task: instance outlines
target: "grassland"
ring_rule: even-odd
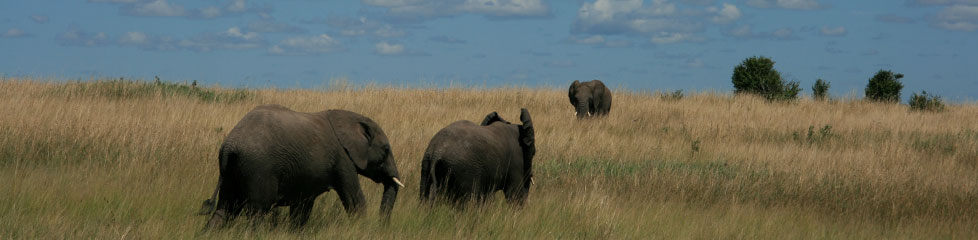
[[[562,89],[510,88],[487,89],[467,88],[423,89],[335,85],[319,90],[193,88],[181,84],[98,80],[57,84],[45,79],[2,78],[0,88],[0,239],[218,238],[222,239],[365,238],[452,239],[457,238],[712,239],[855,238],[864,239],[977,238],[978,230],[978,104],[952,104],[939,113],[909,111],[905,105],[878,104],[849,99],[818,102],[805,99],[790,103],[772,103],[756,97],[707,92],[693,93],[681,98],[665,94],[616,91],[611,116],[587,121],[577,121]],[[258,104],[277,103],[302,112],[345,108],[370,117],[381,125],[389,137],[405,184],[388,225],[377,220],[381,188],[362,177],[369,203],[368,215],[355,220],[345,216],[333,192],[320,196],[308,227],[298,232],[266,226],[255,229],[243,223],[224,231],[200,233],[206,217],[195,215],[202,201],[210,195],[218,176],[216,150],[226,134],[244,114]],[[506,119],[516,120],[521,106],[530,110],[536,127],[538,150],[534,165],[536,185],[525,208],[515,210],[500,200],[459,213],[447,207],[421,208],[417,198],[421,156],[430,138],[441,128],[456,120],[480,121],[488,112],[497,111]]]

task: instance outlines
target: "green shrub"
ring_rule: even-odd
[[[909,101],[910,109],[916,111],[928,111],[939,112],[944,110],[945,106],[940,96],[933,95],[929,95],[926,91],[922,91],[919,95],[915,93],[911,96]]]
[[[900,92],[904,86],[899,80],[903,78],[903,74],[896,73],[896,74],[888,70],[879,70],[874,77],[870,78],[867,86],[865,90],[866,99],[879,102],[891,103],[895,103],[899,102],[900,96]]]
[[[825,100],[827,96],[828,89],[830,88],[830,84],[827,82],[821,79],[817,79],[815,83],[812,87],[813,95],[816,101],[817,100]]]
[[[762,96],[769,100],[792,100],[797,98],[797,94],[801,91],[797,82],[785,82],[778,71],[774,69],[775,62],[769,58],[761,56],[754,56],[746,59],[734,68],[732,79],[734,85],[735,93],[739,93],[756,94]]]
[[[95,96],[104,97],[112,99],[132,99],[159,96],[164,98],[175,97],[184,97],[197,99],[204,102],[230,103],[253,98],[254,94],[246,90],[241,89],[227,90],[217,90],[197,87],[196,84],[191,85],[161,81],[157,78],[152,82],[136,81],[120,78],[118,79],[101,80],[89,82],[78,82],[66,84],[59,88],[52,91],[53,94],[67,97],[86,96]]]
[[[682,90],[676,90],[670,93],[664,93],[661,97],[661,99],[666,100],[682,100],[680,99],[684,98],[684,94]]]

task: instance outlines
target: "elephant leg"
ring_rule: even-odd
[[[257,224],[259,219],[267,216],[267,214],[277,202],[278,192],[278,181],[274,178],[267,178],[255,177],[247,180],[243,193],[245,200],[242,207],[245,214],[252,220],[254,224]]]
[[[526,197],[527,196],[523,193],[517,188],[513,189],[507,189],[504,193],[508,204],[512,205],[521,206],[524,204]]]
[[[341,174],[337,185],[336,191],[347,213],[354,216],[362,216],[365,210],[365,197],[360,187],[358,176],[354,173],[349,174]]]
[[[232,215],[230,209],[228,201],[221,199],[216,207],[216,210],[212,212],[211,216],[208,222],[205,226],[204,230],[220,228],[225,227],[228,222],[232,219]]]
[[[429,154],[426,153],[422,161],[421,173],[420,188],[420,199],[423,204],[429,202],[431,195],[431,186],[433,182],[433,176],[431,176],[431,162]]]
[[[289,215],[290,221],[292,222],[292,226],[297,228],[304,226],[307,222],[309,218],[311,211],[315,201],[315,197],[311,197],[306,199],[305,199],[294,202],[290,208]]]
[[[226,227],[229,222],[238,216],[241,212],[243,203],[241,200],[240,196],[233,188],[228,185],[233,185],[232,183],[221,188],[217,205],[208,222],[205,226],[205,230]]]

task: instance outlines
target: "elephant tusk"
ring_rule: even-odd
[[[593,115],[589,112],[587,113],[588,117],[591,117]]]
[[[401,183],[397,177],[393,177],[392,179],[400,188],[404,188],[405,186]]]
[[[535,186],[535,183],[532,177],[531,177],[529,181],[530,181],[531,185]]]

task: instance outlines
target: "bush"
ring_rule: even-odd
[[[902,90],[903,86],[899,79],[903,78],[903,74],[896,73],[896,74],[888,70],[880,70],[875,76],[870,79],[865,91],[866,98],[873,101],[891,103],[897,103],[900,99],[900,91]]]
[[[52,94],[69,97],[90,96],[99,96],[119,100],[145,98],[159,96],[164,98],[175,97],[183,97],[200,100],[204,102],[231,103],[254,98],[254,94],[244,89],[226,90],[218,90],[198,87],[194,84],[189,85],[181,83],[176,83],[161,81],[157,77],[154,82],[136,81],[124,79],[102,79],[95,81],[68,83],[52,91]]]
[[[746,59],[734,68],[732,79],[734,85],[735,93],[739,94],[741,93],[756,94],[764,97],[769,100],[790,100],[795,99],[800,91],[798,82],[785,82],[778,71],[774,69],[775,62],[769,58],[761,56],[754,56]]]
[[[665,100],[670,101],[680,100],[684,98],[684,94],[682,90],[676,90],[670,93],[663,93],[665,94],[661,95],[661,99]]]
[[[815,83],[812,87],[812,89],[815,100],[825,100],[827,96],[827,92],[830,87],[829,83],[821,79],[817,79]]]
[[[943,111],[945,107],[942,100],[940,96],[930,95],[923,90],[920,95],[914,93],[911,97],[909,101],[910,109],[916,111],[929,111],[938,112]]]

